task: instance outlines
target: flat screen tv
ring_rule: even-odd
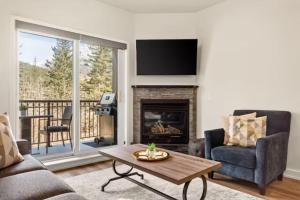
[[[137,75],[196,75],[197,63],[197,39],[170,39],[166,40],[136,40],[137,60]]]

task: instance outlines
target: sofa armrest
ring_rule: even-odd
[[[255,182],[262,186],[266,185],[283,173],[285,171],[287,163],[288,141],[289,137],[289,133],[285,132],[281,132],[262,138],[258,139],[256,146],[256,154],[257,166],[255,172]]]
[[[19,152],[23,155],[32,153],[31,152],[30,143],[26,140],[24,139],[19,139],[16,141],[18,146]]]
[[[215,129],[213,130],[208,130],[204,132],[205,136],[205,155],[206,159],[211,159],[211,150],[216,147],[221,146],[223,145],[224,141],[224,136],[225,132],[224,129]]]

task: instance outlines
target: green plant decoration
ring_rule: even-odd
[[[151,151],[155,151],[156,149],[156,145],[153,143],[149,144],[148,145],[148,150]]]
[[[20,105],[19,108],[20,111],[25,111],[29,108],[25,105]]]

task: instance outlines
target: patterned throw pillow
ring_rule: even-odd
[[[229,132],[230,120],[233,120],[234,121],[238,119],[246,119],[244,120],[251,119],[255,119],[257,113],[255,111],[254,113],[246,114],[247,115],[235,116],[231,116],[223,117],[223,127],[225,131],[224,139],[224,143],[226,146],[229,142],[229,138],[230,138]]]
[[[257,139],[261,138],[266,137],[267,127],[267,116],[263,116],[263,117],[256,118],[255,121],[255,134]]]
[[[266,136],[266,131],[267,117],[265,116],[253,119],[231,119],[230,123],[230,127],[229,131],[230,133],[229,145],[238,145],[244,147],[249,147],[256,146],[256,143],[258,139]]]
[[[7,167],[15,163],[17,163],[23,161],[24,159],[21,154],[20,154],[15,140],[11,130],[11,126],[10,125],[8,116],[4,114],[0,114],[0,169]]]

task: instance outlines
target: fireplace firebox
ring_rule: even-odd
[[[141,143],[146,144],[150,143],[163,144],[187,144],[189,141],[189,99],[141,99]]]

